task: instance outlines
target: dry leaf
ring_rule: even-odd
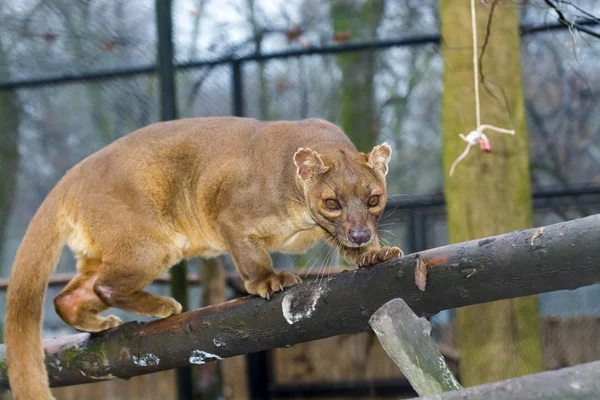
[[[339,32],[335,32],[332,37],[333,41],[336,42],[344,42],[349,40],[352,38],[352,34],[350,32],[346,31],[341,31]]]

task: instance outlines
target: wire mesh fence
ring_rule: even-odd
[[[390,15],[415,21],[407,30],[419,36],[397,39],[398,26],[390,16],[377,39],[367,43],[352,37],[347,43],[284,49],[290,44],[280,36],[268,36],[264,43],[280,53],[256,53],[255,38],[243,45],[216,41],[211,45],[195,42],[194,34],[209,28],[198,25],[205,2],[190,3],[178,1],[175,8],[176,72],[177,97],[173,99],[181,117],[240,115],[270,120],[320,117],[338,123],[342,119],[341,94],[345,83],[341,57],[365,56],[376,61],[373,76],[375,107],[359,117],[378,121],[369,129],[394,146],[394,158],[388,178],[393,203],[381,224],[382,238],[410,252],[447,244],[445,210],[441,197],[444,179],[441,158],[440,110],[442,61],[437,30],[436,1],[408,16],[401,4],[388,9]],[[16,249],[35,210],[60,177],[79,160],[129,132],[159,120],[159,84],[154,63],[156,54],[155,11],[145,0],[126,2],[79,2],[67,11],[70,2],[41,2],[39,8],[31,2],[3,11],[4,28],[0,56],[0,95],[11,96],[17,105],[18,128],[15,136],[1,131],[2,149],[18,141],[19,169],[2,171],[4,175],[14,174],[18,180],[7,220],[0,261],[0,277],[7,278]],[[575,37],[567,30],[536,33],[531,28],[523,29],[522,46],[524,93],[527,114],[534,191],[540,193],[535,199],[535,225],[543,225],[600,212],[600,190],[584,190],[586,186],[600,185],[600,116],[598,103],[600,52],[598,44]],[[599,358],[600,289],[598,285],[567,293],[550,293],[539,296],[547,368],[556,368]],[[301,358],[315,349],[276,354],[273,366],[294,361],[294,367],[279,375],[281,385],[296,382],[302,375],[312,375],[306,382],[318,382],[333,364],[348,364],[348,370],[337,371],[330,380],[344,383],[362,376],[350,367],[365,366],[379,357],[366,336],[360,336],[344,359],[333,358],[319,365]],[[277,257],[277,265],[306,270],[323,264],[336,265],[340,261],[318,248],[304,257]],[[59,288],[50,288],[45,307],[45,327],[47,337],[71,332],[55,315],[51,301]],[[439,342],[453,346],[452,311],[433,317]],[[74,261],[66,249],[56,272],[74,272]],[[525,24],[541,23],[539,16],[529,9],[521,18]],[[195,286],[191,293],[191,304],[200,304],[201,289]],[[316,30],[308,36],[316,44],[328,33]],[[548,188],[575,188],[560,194],[548,195]],[[169,290],[165,285],[154,285],[150,290],[164,295]],[[121,313],[123,320],[142,320],[137,316]],[[207,26],[228,27],[218,18]],[[386,369],[379,378],[398,377]],[[216,57],[203,62],[199,55]],[[7,53],[6,41],[15,44]],[[195,261],[191,271],[199,271]]]

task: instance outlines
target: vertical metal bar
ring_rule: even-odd
[[[419,214],[418,224],[419,226],[418,230],[419,236],[418,244],[419,242],[419,247],[418,251],[426,250],[428,248],[427,241],[427,223],[428,213],[421,211]]]
[[[247,366],[247,373],[249,392],[249,398],[252,400],[269,400],[270,378],[272,372],[269,360],[269,354],[266,350],[261,352],[251,353],[246,356]],[[240,117],[245,116],[243,89],[242,62],[238,60],[234,60],[231,65],[232,67],[232,87],[233,115]]]
[[[251,353],[246,355],[248,372],[247,374],[249,381],[249,396],[250,400],[269,400],[270,396],[270,387],[271,379],[270,375],[271,371],[271,366],[269,358],[269,354],[266,350],[261,352]]]
[[[410,210],[407,214],[407,230],[408,250],[404,252],[407,254],[415,253],[418,246],[417,241],[418,241],[417,237],[416,226],[417,225],[416,210]]]
[[[162,121],[177,119],[175,77],[175,70],[173,61],[174,53],[174,47],[172,37],[172,0],[156,0],[157,35],[158,37],[157,49],[158,57],[158,71],[160,83],[160,113]]]
[[[426,249],[426,215],[423,211],[419,210],[413,210],[410,215],[409,224],[409,236],[410,252],[414,253],[415,252],[421,251]]]
[[[232,63],[232,91],[233,111],[233,115],[241,117],[245,116],[243,92],[242,64],[242,62],[238,60],[234,60]]]
[[[174,46],[172,36],[172,0],[156,0],[155,4],[158,44],[157,42],[158,64],[158,72],[160,84],[160,117],[162,121],[177,119],[175,72],[173,60],[174,56]],[[171,295],[182,304],[184,310],[188,310],[187,275],[187,262],[183,261],[170,269],[171,281]],[[183,367],[176,371],[177,386],[178,392],[177,396],[178,400],[193,400],[193,390],[192,371],[190,367]]]

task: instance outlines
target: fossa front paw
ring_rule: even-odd
[[[162,301],[160,305],[153,313],[155,317],[161,318],[165,318],[182,312],[182,305],[174,299],[169,297],[162,297]]]
[[[267,299],[269,299],[273,293],[284,290],[283,288],[295,285],[301,282],[301,278],[298,276],[282,270],[281,272],[272,274],[265,279],[255,282],[246,282],[245,287],[249,294],[255,294]]]
[[[70,325],[78,331],[83,332],[93,332],[91,333],[99,332],[119,326],[122,324],[122,320],[114,315],[110,315],[106,317],[95,316],[89,317],[83,320],[77,321],[79,322]]]
[[[374,250],[366,253],[360,256],[357,265],[360,268],[369,266],[396,259],[404,255],[402,251],[399,247],[384,247],[379,250]]]
[[[119,326],[122,324],[122,320],[118,317],[114,315],[110,315],[106,317],[105,316],[103,323],[103,330],[108,329]]]

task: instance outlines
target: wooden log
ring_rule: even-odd
[[[454,391],[450,391],[435,395],[417,398],[421,400],[511,400],[515,399],[524,400],[553,400],[557,399],[566,400],[595,400],[600,398],[600,361],[595,361],[566,368],[534,374]]]
[[[191,364],[198,364],[247,353],[271,349],[367,329],[370,316],[385,303],[397,297],[402,298],[417,315],[432,315],[442,310],[480,303],[564,289],[572,289],[600,282],[600,214],[539,228],[517,231],[493,237],[450,245],[413,254],[369,268],[343,272],[327,279],[303,283],[275,295],[269,300],[251,296],[145,323],[132,322],[94,335],[84,333],[45,341],[50,380],[53,387],[141,375]],[[422,292],[415,284],[415,268],[418,262],[425,263],[428,269],[426,289]],[[0,346],[0,388],[8,387],[4,348]]]
[[[369,321],[370,326],[376,334],[384,349],[400,369],[416,392],[421,396],[431,395],[450,390],[456,390],[462,388],[447,365],[435,341],[431,336],[431,324],[424,318],[418,317],[402,299],[398,298],[389,301],[379,308],[371,317]]]

